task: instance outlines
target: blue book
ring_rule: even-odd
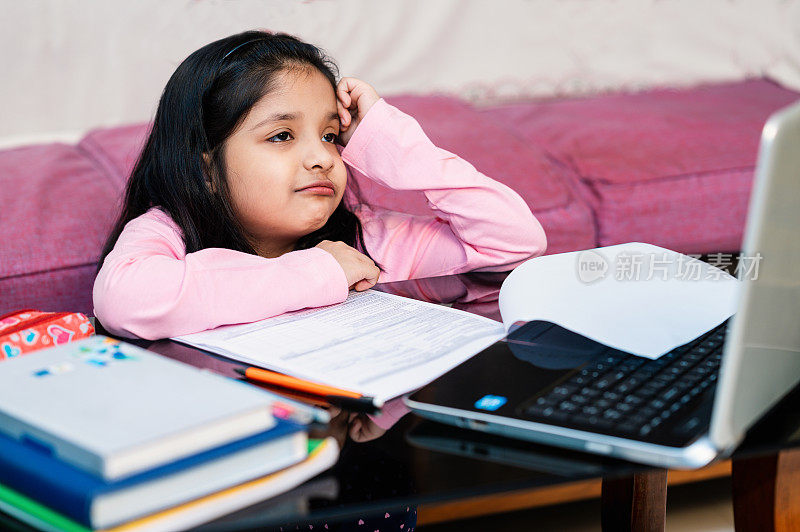
[[[299,462],[307,456],[307,435],[303,426],[283,420],[276,420],[277,424],[270,430],[232,442],[118,481],[106,481],[60,460],[35,443],[16,440],[0,434],[0,484],[5,485],[78,522],[93,528],[107,528],[264,476]]]
[[[179,362],[127,343],[101,336],[95,336],[2,361],[0,365],[0,433],[18,440],[35,440],[65,462],[110,481],[118,480],[269,429],[273,426],[272,397],[256,387]]]

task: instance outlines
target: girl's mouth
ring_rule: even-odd
[[[327,180],[319,180],[321,181],[316,181],[296,190],[296,192],[302,192],[316,195],[333,196],[336,194],[334,186],[332,182]]]

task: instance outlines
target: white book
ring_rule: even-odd
[[[271,397],[255,387],[199,369],[103,336],[94,337],[0,362],[0,432],[25,443],[45,449],[61,460],[107,480],[115,480],[267,430],[276,425],[271,410]]]

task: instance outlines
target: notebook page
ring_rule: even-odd
[[[346,301],[335,305],[290,313],[249,324],[227,326],[208,331],[172,338],[177,341],[205,349],[242,362],[387,400],[419,388],[482,350],[504,336],[504,328],[499,322],[460,310],[371,290],[363,292],[351,292]]]
[[[711,265],[667,249],[645,243],[629,243],[575,252],[563,253],[534,258],[517,267],[504,282],[499,295],[500,312],[507,329],[517,321],[543,320],[551,322],[611,347],[650,359],[655,359],[717,326],[735,312],[740,281]]]

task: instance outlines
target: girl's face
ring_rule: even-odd
[[[225,142],[224,158],[234,212],[259,254],[266,257],[276,257],[291,250],[299,238],[322,227],[340,202],[344,193],[347,177],[346,170],[335,143],[340,126],[335,93],[328,79],[314,67],[303,69],[285,70],[276,75],[276,88],[253,106],[240,126]]]

